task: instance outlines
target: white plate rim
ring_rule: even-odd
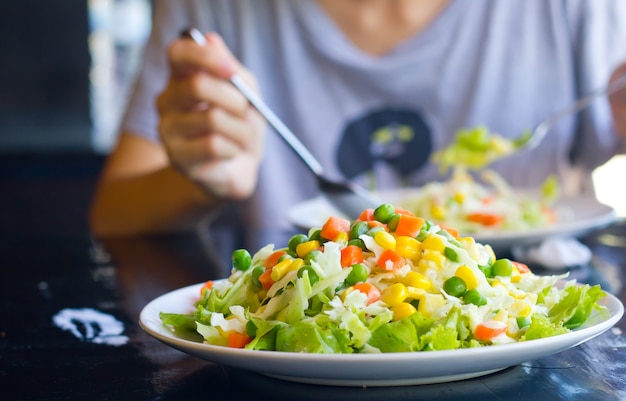
[[[573,217],[570,221],[558,222],[553,225],[534,228],[523,231],[512,231],[469,233],[477,242],[490,245],[497,250],[507,250],[515,246],[520,246],[538,243],[550,237],[578,237],[592,231],[604,228],[616,221],[617,215],[613,208],[600,202],[592,195],[584,195],[577,197],[565,197],[556,202],[556,207],[572,210]],[[299,229],[307,230],[313,227],[320,227],[323,223],[323,216],[334,214],[340,214],[325,198],[318,196],[295,204],[287,210],[286,214],[289,222]],[[383,199],[394,200],[409,196],[420,188],[406,188],[375,192]]]
[[[603,333],[615,325],[623,317],[624,307],[620,300],[610,293],[598,303],[607,308],[609,316],[590,325],[562,335],[519,343],[469,349],[405,353],[359,354],[339,354],[327,355],[235,349],[196,342],[177,337],[161,323],[159,312],[186,313],[193,311],[193,303],[197,298],[203,282],[178,289],[162,295],[149,302],[140,313],[139,324],[152,337],[178,350],[209,361],[291,381],[327,385],[356,386],[385,386],[412,385],[447,382],[480,376],[557,353],[585,342]],[[471,361],[470,365],[459,361]]]

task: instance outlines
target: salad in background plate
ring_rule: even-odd
[[[454,226],[462,232],[471,233],[490,231],[523,231],[534,228],[552,225],[561,217],[553,206],[559,195],[559,184],[554,176],[547,177],[541,188],[532,193],[511,188],[504,179],[495,172],[485,168],[491,163],[516,152],[525,142],[526,136],[511,140],[489,132],[486,127],[480,126],[475,128],[459,130],[453,142],[447,147],[435,153],[431,159],[438,164],[442,173],[452,170],[451,178],[443,182],[433,182],[424,186],[412,197],[398,204],[417,214],[433,221]],[[476,179],[469,171],[480,173]]]
[[[332,215],[321,227],[294,236],[282,248],[269,244],[252,255],[244,249],[234,251],[232,273],[227,279],[207,282],[200,292],[192,314],[160,312],[163,325],[179,333],[198,333],[206,344],[253,350],[327,354],[413,352],[485,347],[544,338],[565,333],[582,325],[594,311],[601,314],[606,312],[597,302],[607,294],[598,286],[580,285],[563,275],[537,276],[524,265],[507,259],[498,258],[491,247],[459,235],[457,230],[437,224],[391,204],[382,204],[378,208],[366,210],[353,222]]]
[[[456,168],[450,180],[442,182],[432,182],[422,187],[411,196],[404,197],[398,204],[414,213],[437,223],[443,223],[454,226],[464,233],[507,232],[523,232],[534,228],[551,226],[567,216],[571,211],[558,209],[555,203],[558,196],[558,183],[554,177],[548,177],[541,189],[534,192],[522,191],[511,188],[495,171],[486,170],[481,173],[482,183],[476,180],[462,168]]]

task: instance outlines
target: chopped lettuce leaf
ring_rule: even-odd
[[[587,284],[582,286],[571,285],[564,289],[565,294],[559,302],[550,309],[548,316],[553,323],[560,324],[569,329],[573,329],[583,324],[590,315],[594,306],[598,300],[605,296],[605,292],[597,285],[592,287]]]
[[[198,322],[197,325],[197,329],[198,333],[202,336],[207,343],[214,345],[227,346],[227,338],[223,336],[218,328],[210,325],[206,325]]]
[[[346,345],[347,339],[341,337],[345,336],[345,332],[334,330],[330,327],[322,327],[311,319],[307,319],[294,324],[281,327],[278,331],[276,337],[276,351],[301,352],[322,354],[345,353],[351,353],[352,349]],[[336,337],[338,333],[340,337]]]
[[[378,349],[382,352],[412,352],[420,350],[420,345],[418,339],[418,334],[415,326],[410,318],[407,318],[388,323],[381,326],[374,331],[368,344]]]
[[[530,325],[527,327],[526,331],[519,340],[525,341],[537,339],[544,338],[566,333],[569,331],[567,328],[559,326],[551,322],[546,316],[536,314],[532,316]]]

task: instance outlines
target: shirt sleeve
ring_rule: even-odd
[[[582,0],[576,1],[564,0],[568,13],[574,47],[573,56],[576,67],[579,92],[578,96],[583,96],[607,85],[612,72],[621,64],[626,62],[626,2],[610,0]],[[608,97],[603,96],[596,99],[591,106],[581,112],[575,141],[571,153],[573,163],[587,170],[591,170],[604,163],[617,153],[621,152],[625,149],[623,141],[618,136],[614,128]]]

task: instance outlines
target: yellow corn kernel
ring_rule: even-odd
[[[402,302],[390,308],[393,313],[393,320],[396,321],[410,316],[417,312],[417,310],[414,306],[406,302]]]
[[[467,265],[461,265],[455,272],[455,276],[459,277],[465,282],[467,290],[475,289],[478,285],[478,281],[476,276],[473,270],[471,270]]]
[[[302,267],[304,263],[303,259],[298,258],[294,259],[289,259],[287,258],[275,265],[272,269],[271,275],[270,276],[272,280],[276,282],[285,276],[289,271],[297,270]]]
[[[294,259],[289,267],[289,271],[299,270],[304,264],[304,260],[300,258],[295,258],[297,259]]]
[[[475,241],[473,237],[461,237],[457,239],[463,246],[466,249],[471,246],[475,244]]]
[[[511,313],[512,316],[517,317],[527,317],[531,315],[532,309],[530,305],[525,301],[520,300],[513,302],[513,303],[509,309]]]
[[[436,251],[442,253],[444,252],[446,246],[442,238],[437,235],[433,234],[429,234],[426,238],[422,243],[422,249],[427,250]]]
[[[406,298],[408,294],[407,287],[403,284],[399,283],[395,283],[390,286],[384,289],[381,294],[381,300],[389,306],[391,307],[399,304],[403,302]]]
[[[504,322],[506,323],[509,317],[509,316],[508,312],[504,309],[500,309],[493,317],[493,320]]]
[[[467,252],[471,259],[478,262],[480,259],[480,252],[476,245],[475,239],[471,237],[463,237],[458,239],[459,241]]]
[[[517,268],[513,267],[512,272],[510,280],[513,283],[519,283],[522,277]]]
[[[432,285],[431,281],[424,276],[420,273],[414,271],[410,271],[402,278],[402,282],[406,285],[411,287],[420,288],[426,290],[430,289]]]
[[[344,243],[348,242],[349,236],[349,234],[345,232],[340,232],[333,241],[335,242]]]
[[[395,249],[398,254],[404,258],[409,259],[415,262],[419,260],[420,258],[420,252],[411,248],[405,247],[398,247]]]
[[[396,246],[395,251],[403,257],[414,260],[418,260],[420,256],[420,249],[421,251],[420,242],[416,239],[411,237],[405,236],[400,236],[396,238]]]
[[[439,205],[433,204],[430,208],[430,213],[433,217],[435,219],[440,220],[444,220],[446,216],[446,209],[443,207]]]
[[[374,241],[384,249],[390,249],[395,250],[396,246],[396,238],[391,234],[385,231],[380,230],[376,232],[374,236]]]
[[[446,260],[446,258],[441,252],[429,250],[424,250],[422,254],[422,259],[419,261],[429,261],[433,263],[435,267],[440,268],[441,268]]]
[[[507,287],[499,280],[498,279],[494,279],[491,283],[491,286],[494,288],[498,288],[505,291],[508,291]]]
[[[419,300],[425,293],[426,295],[426,290],[422,288],[413,287],[411,286],[407,286],[407,295],[406,299],[412,299]]]
[[[358,291],[352,287],[349,287],[342,291],[339,296],[343,303],[344,300],[345,302],[346,297],[351,293],[354,291]]]
[[[436,310],[445,305],[445,298],[440,294],[436,294],[424,293],[419,299],[418,310],[426,317],[431,316]]]
[[[417,267],[420,272],[424,272],[430,270],[439,270],[441,269],[441,265],[436,262],[432,260],[421,258],[418,263]]]
[[[461,192],[456,192],[453,197],[454,201],[459,204],[463,204],[463,203],[465,199],[465,195]]]
[[[229,331],[224,330],[221,326],[216,326],[217,330],[221,337],[225,338],[223,339],[228,339],[229,335],[234,331],[232,330],[227,330]],[[225,320],[231,320],[236,319],[236,316],[235,315],[231,315],[227,317],[225,317]]]
[[[436,267],[433,262],[425,259],[420,259],[417,264],[417,266],[416,266],[419,271],[423,272],[433,267]]]
[[[285,275],[289,266],[290,265],[292,260],[288,258],[285,258],[285,259],[276,264],[272,269],[271,276],[271,277],[273,281],[277,281]]]
[[[296,248],[296,253],[300,258],[304,258],[307,254],[316,249],[320,247],[320,243],[316,240],[311,240],[313,241],[308,241],[298,244]]]

